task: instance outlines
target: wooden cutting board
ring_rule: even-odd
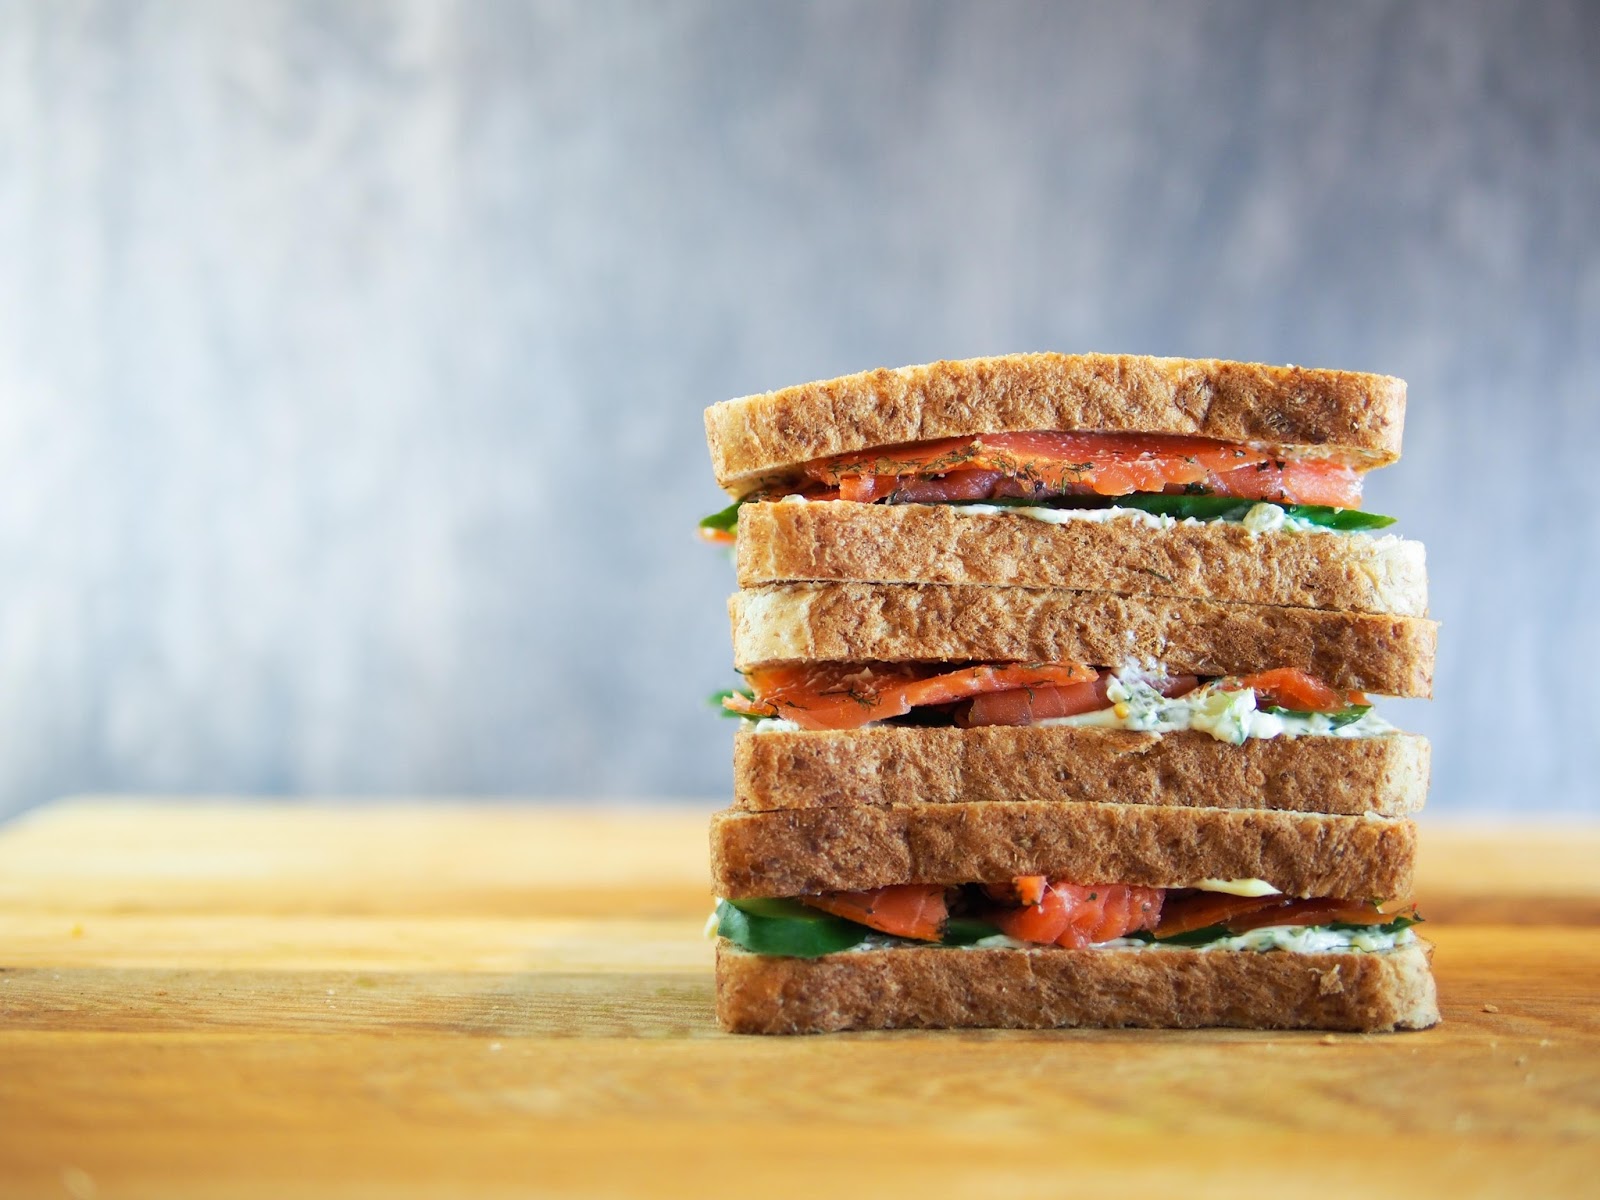
[[[1446,1024],[1426,1033],[1381,1036],[1207,1032],[900,1033],[793,1039],[732,1038],[713,1025],[704,811],[388,805],[345,807],[85,800],[49,806],[0,831],[0,1195],[91,1197],[658,1195],[1034,1196],[1110,1190],[1129,1195],[1600,1195],[1600,826],[1425,827],[1419,895],[1430,922]]]

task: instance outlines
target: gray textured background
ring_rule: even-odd
[[[1435,809],[1600,808],[1589,665],[1600,659],[1594,443],[1600,432],[1600,4],[1154,4],[92,3],[0,1],[0,813],[76,789],[715,796],[727,786],[729,730],[701,705],[727,678],[726,561],[691,538],[694,519],[720,504],[704,453],[699,410],[712,400],[867,367],[1039,347],[1207,355],[1387,371],[1411,381],[1406,461],[1371,480],[1368,503],[1428,542],[1442,641],[1437,702],[1390,708],[1437,743]]]

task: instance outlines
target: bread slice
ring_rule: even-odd
[[[1237,522],[1163,522],[1142,514],[1050,524],[1016,512],[984,513],[947,505],[871,505],[846,502],[749,503],[740,510],[737,541],[738,581],[742,588],[792,581],[953,584],[1091,590],[1425,617],[1429,603],[1423,543],[1394,537],[1301,531],[1253,533]]]
[[[774,585],[737,592],[730,601],[736,667],[742,670],[766,664],[799,661],[880,662],[917,661],[1077,662],[1114,667],[1131,658],[1161,661],[1170,671],[1206,675],[1239,674],[1285,666],[1308,670],[1336,686],[1399,696],[1431,696],[1436,627],[1433,621],[1414,617],[1332,612],[1302,608],[1058,589],[894,584],[827,583]]]
[[[1384,376],[1284,366],[1102,354],[1029,353],[872,371],[722,402],[705,411],[707,437],[717,482],[732,495],[742,496],[800,464],[826,456],[915,441],[983,433],[1046,430],[1177,434],[1265,444],[1296,454],[1328,453],[1363,469],[1391,464],[1400,454],[1406,392],[1403,380]]]
[[[1114,883],[1160,887],[1187,887],[1205,879],[1260,878],[1287,894],[1300,897],[1403,898],[1411,895],[1416,826],[1408,819],[1067,801],[993,801],[989,802],[792,809],[758,812],[729,809],[713,815],[711,826],[712,877],[715,894],[730,898],[790,896],[824,891],[861,890],[906,883],[953,884],[1006,881],[1020,875],[1043,874],[1080,883]]]
[[[716,1008],[721,1027],[733,1033],[790,1034],[907,1028],[1206,1027],[1372,1031],[1427,1028],[1439,1022],[1435,984],[1429,969],[1431,947],[1422,940],[1387,952],[1315,954],[1188,949],[1086,950],[901,947],[847,952],[811,959],[760,956],[719,939],[716,963]]]
[[[876,805],[987,803],[1014,801],[1069,801],[1221,809],[1262,809],[1348,815],[1405,815],[1422,809],[1429,782],[1430,746],[1424,737],[1401,733],[1365,738],[1318,737],[1253,739],[1235,747],[1194,731],[1153,734],[1101,728],[1043,727],[927,728],[882,726],[860,730],[741,732],[734,739],[734,806],[748,811]]]

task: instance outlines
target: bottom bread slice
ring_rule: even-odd
[[[761,956],[719,938],[716,968],[716,1010],[721,1027],[733,1033],[791,1034],[890,1029],[1112,1027],[1310,1029],[1369,1032],[1430,1027],[1440,1020],[1430,962],[1432,946],[1422,940],[1388,951],[1315,954],[1178,948],[1112,949],[895,947],[838,953],[814,959]]]

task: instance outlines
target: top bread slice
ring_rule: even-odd
[[[1043,430],[1187,435],[1268,445],[1298,457],[1331,456],[1363,470],[1388,465],[1400,457],[1406,393],[1404,380],[1382,375],[1219,361],[1098,354],[1028,353],[871,371],[722,402],[705,411],[707,439],[718,484],[737,498],[813,459],[916,441],[990,433]]]

